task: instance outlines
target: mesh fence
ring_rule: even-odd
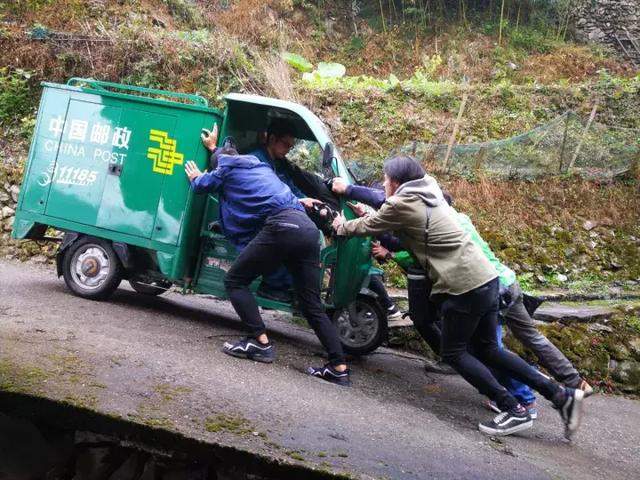
[[[610,178],[631,170],[640,160],[640,130],[605,125],[594,122],[590,123],[573,112],[568,112],[545,124],[511,138],[481,143],[454,145],[447,159],[448,145],[414,142],[395,150],[392,154],[408,154],[440,171],[465,175],[478,172],[496,176],[526,178],[573,173],[589,178]]]

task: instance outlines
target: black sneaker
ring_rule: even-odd
[[[387,309],[387,318],[390,319],[394,319],[398,318],[402,316],[402,313],[398,307],[394,304]]]
[[[247,338],[240,340],[235,343],[225,342],[222,351],[227,354],[239,358],[243,358],[265,363],[272,363],[275,358],[275,348],[271,342],[265,345],[252,338],[247,337]]]
[[[522,409],[503,412],[496,416],[493,420],[479,424],[479,430],[483,433],[494,436],[506,436],[532,427],[533,421],[525,409],[521,408]]]
[[[584,391],[579,389],[565,388],[565,398],[561,405],[556,405],[565,424],[565,430],[564,435],[567,440],[570,440],[580,425],[582,415],[583,401],[585,396]]]
[[[319,368],[310,367],[307,369],[307,373],[312,376],[320,378],[328,382],[343,386],[351,386],[349,371],[349,368],[343,372],[339,372],[332,367],[332,366],[328,364],[324,366]]]

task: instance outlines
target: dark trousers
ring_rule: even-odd
[[[408,300],[410,317],[417,331],[436,355],[440,355],[441,351],[441,323],[438,318],[438,313],[434,303],[429,300],[431,292],[431,282],[426,277],[425,270],[410,268],[407,273],[408,285]]]
[[[266,332],[255,298],[249,289],[249,285],[259,276],[269,274],[284,264],[293,276],[295,290],[300,309],[328,353],[330,363],[335,366],[344,362],[344,356],[336,327],[330,320],[326,314],[320,298],[320,260],[319,231],[303,211],[286,209],[270,217],[257,235],[238,256],[225,277],[225,288],[235,310],[252,336],[256,337]]]
[[[509,410],[517,406],[518,402],[492,375],[489,367],[499,369],[514,378],[530,386],[541,393],[546,398],[557,404],[562,400],[562,388],[541,374],[522,359],[510,351],[499,348],[496,333],[498,318],[498,280],[495,279],[462,295],[439,294],[433,296],[438,306],[442,320],[442,358],[481,393],[495,401],[501,410]],[[476,354],[478,359],[469,353],[470,346]]]
[[[371,275],[369,283],[369,289],[375,293],[378,299],[381,306],[386,310],[390,309],[394,304],[389,296],[385,286],[383,282],[382,276],[378,275]]]

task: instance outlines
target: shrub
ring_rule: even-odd
[[[32,110],[33,106],[32,97],[29,86],[30,73],[20,69],[14,70],[10,70],[7,68],[0,68],[0,123],[11,125],[16,124]]]

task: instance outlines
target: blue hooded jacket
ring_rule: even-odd
[[[218,167],[213,171],[205,173],[192,181],[191,186],[195,193],[211,192],[219,194],[222,229],[228,240],[237,247],[244,247],[254,238],[263,226],[267,218],[285,209],[305,210],[287,185],[280,180],[270,165],[262,162],[252,155],[228,155],[220,154],[218,158]]]

